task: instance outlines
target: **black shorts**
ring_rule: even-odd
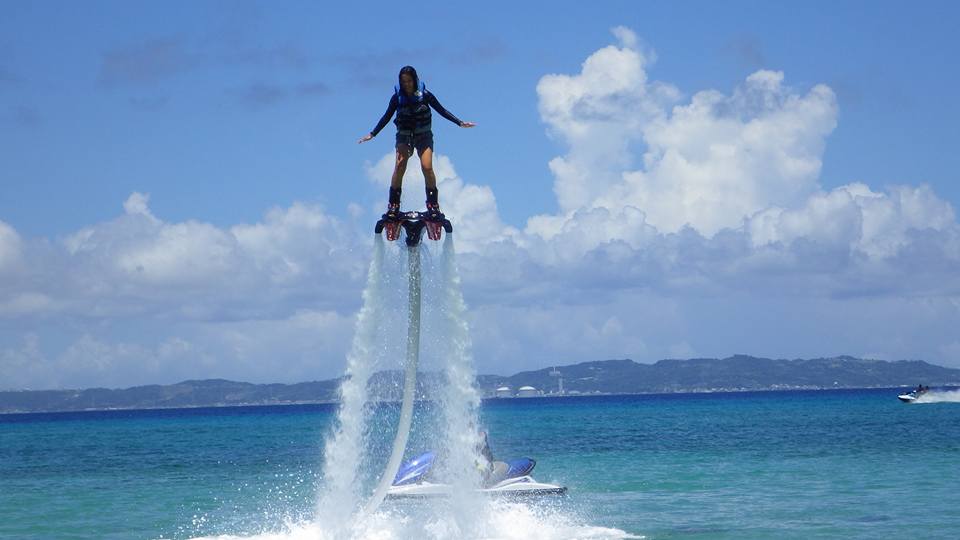
[[[428,147],[432,152],[434,145],[432,131],[415,134],[411,132],[400,132],[398,131],[396,135],[396,149],[399,151],[406,151],[407,155],[411,155],[415,148],[419,156]]]

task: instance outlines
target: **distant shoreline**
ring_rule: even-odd
[[[167,411],[201,409],[253,408],[268,407],[279,407],[309,405],[339,405],[337,401],[305,401],[300,402],[254,403],[193,405],[177,406],[134,407],[124,408],[119,407],[105,408],[64,409],[50,410],[15,411],[7,410],[0,411],[0,416],[7,415],[48,414],[78,413],[113,412],[136,411]]]
[[[909,388],[918,384],[940,387],[960,385],[960,370],[931,364],[917,360],[885,361],[842,357],[788,360],[737,355],[721,359],[662,360],[652,364],[638,363],[628,359],[593,361],[517,373],[509,376],[478,375],[474,382],[484,399],[527,399],[535,397],[672,394],[887,388]],[[338,403],[342,377],[326,380],[286,384],[257,384],[220,379],[190,380],[168,385],[150,385],[119,389],[95,388],[88,389],[0,391],[0,414],[15,413],[126,410],[141,410]],[[374,372],[368,383],[379,391],[372,395],[383,401],[399,400],[403,374],[398,370]],[[442,372],[424,371],[418,377],[417,396],[427,400],[445,384]]]
[[[889,390],[893,392],[914,387],[910,385],[894,386],[834,387],[813,387],[741,389],[681,390],[670,392],[591,393],[549,394],[531,396],[483,397],[481,402],[535,401],[544,399],[649,396],[730,394],[745,393],[812,392],[852,391],[859,390]],[[163,411],[206,409],[289,407],[308,405],[339,405],[340,401],[319,400],[315,401],[260,403],[214,404],[175,406],[94,408],[20,411],[8,410],[0,411],[0,416],[17,415],[87,413],[110,412]],[[931,386],[932,390],[960,391],[960,382],[942,385]],[[385,400],[378,403],[394,403],[397,401]],[[417,399],[418,402],[433,401],[425,399]]]

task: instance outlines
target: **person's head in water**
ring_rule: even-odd
[[[402,68],[399,73],[399,88],[407,95],[412,96],[416,91],[419,85],[419,80],[416,69],[409,65]]]

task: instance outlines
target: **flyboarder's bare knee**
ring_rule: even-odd
[[[396,155],[395,172],[404,172],[406,168],[408,162],[409,156],[399,150]]]
[[[424,171],[431,170],[431,172],[433,167],[432,162],[432,158],[433,152],[430,147],[423,149],[419,155],[421,166]]]
[[[420,155],[420,162],[422,171],[428,188],[434,188],[436,183],[432,161],[432,150],[427,147]]]

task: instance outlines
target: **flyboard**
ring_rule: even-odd
[[[434,210],[427,212],[412,211],[393,214],[384,214],[375,226],[375,233],[379,234],[386,230],[388,240],[397,240],[401,229],[405,232],[408,251],[408,327],[406,361],[404,373],[404,385],[399,422],[389,460],[374,492],[364,509],[365,514],[374,513],[386,496],[399,470],[408,439],[413,415],[420,344],[421,291],[420,253],[418,248],[425,228],[431,240],[439,240],[443,231],[452,234],[452,224],[441,212]]]

